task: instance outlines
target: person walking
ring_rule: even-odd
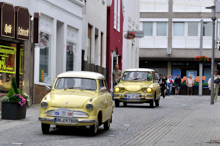
[[[175,82],[175,95],[178,95],[180,91],[181,87],[181,80],[178,74],[177,77],[174,82]]]
[[[161,94],[163,97],[164,99],[165,97],[165,93],[164,92],[165,88],[166,80],[164,79],[162,74],[160,74],[160,77],[159,82],[161,90]]]
[[[173,81],[172,76],[171,74],[167,80],[167,89],[168,95],[169,97],[172,92],[172,87]]]
[[[118,83],[122,76],[122,72],[123,71],[119,70],[119,65],[116,64],[115,67],[115,69],[112,74],[113,90],[114,88]],[[113,98],[114,96],[114,90],[113,92]]]
[[[214,101],[216,102],[218,95],[219,89],[219,85],[220,83],[214,83]],[[218,74],[218,70],[214,70],[214,80],[219,79],[220,79],[220,76]],[[208,82],[208,86],[210,90],[211,88],[211,78]]]
[[[187,92],[188,96],[193,94],[193,93],[194,79],[193,81],[192,76],[191,74],[187,80],[186,79]]]

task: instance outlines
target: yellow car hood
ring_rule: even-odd
[[[118,86],[121,87],[125,88],[127,91],[135,92],[140,90],[144,87],[147,87],[151,85],[153,83],[149,82],[139,82],[129,81],[125,81],[120,83],[119,82]]]
[[[93,94],[82,91],[78,91],[74,90],[76,91],[57,91],[53,93],[51,93],[51,105],[52,107],[56,107],[61,108],[61,107],[68,108],[83,108],[84,104],[89,100],[95,97],[95,93],[93,96]]]

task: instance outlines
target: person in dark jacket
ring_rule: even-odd
[[[159,82],[161,90],[161,94],[163,97],[164,99],[165,97],[165,93],[164,92],[165,88],[166,80],[164,79],[162,74],[160,74],[160,77]]]
[[[181,80],[178,74],[177,77],[174,82],[175,82],[175,95],[178,95],[180,91],[181,85]]]

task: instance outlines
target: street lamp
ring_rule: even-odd
[[[214,54],[215,48],[214,50],[215,46],[215,23],[216,19],[215,10],[215,6],[210,6],[212,7],[206,7],[206,9],[211,9],[212,11],[212,16],[211,18],[213,22],[212,21],[213,27],[212,42],[212,52],[211,67],[211,98],[210,103],[213,104],[214,104]]]

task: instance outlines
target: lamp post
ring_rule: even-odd
[[[215,10],[215,6],[210,6],[212,7],[206,7],[206,9],[211,9],[212,11],[212,18],[211,16],[213,27],[212,42],[212,51],[211,66],[211,98],[210,103],[213,104],[214,104],[214,59],[215,43],[215,23],[216,19]]]

